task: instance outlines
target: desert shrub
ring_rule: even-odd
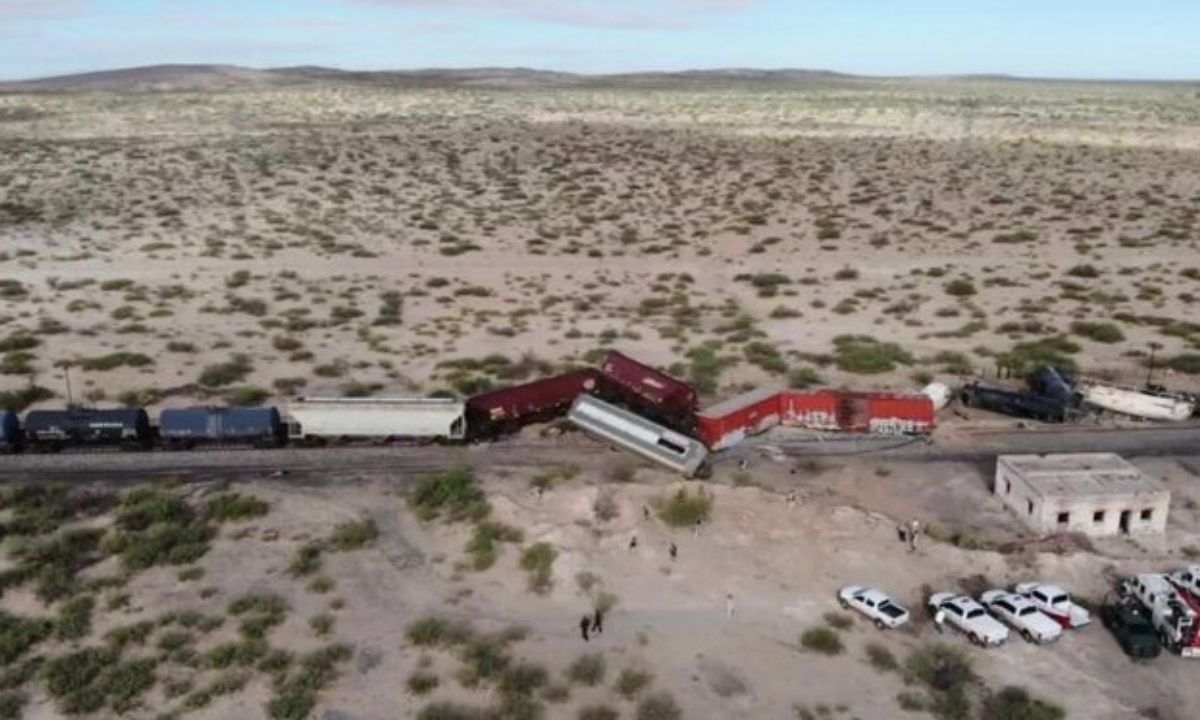
[[[86,371],[107,371],[122,367],[144,367],[154,364],[154,359],[144,354],[131,352],[117,352],[106,355],[78,360],[79,367]]]
[[[617,720],[620,716],[618,712],[612,708],[605,705],[590,705],[580,709],[577,716],[578,720]]]
[[[23,331],[17,331],[0,340],[0,353],[5,353],[25,351],[33,349],[39,346],[41,342],[38,338]]]
[[[928,689],[928,697],[924,704],[926,709],[936,717],[945,720],[966,720],[970,714],[970,702],[966,692],[967,686],[976,679],[969,659],[957,648],[937,644],[925,646],[910,655],[904,666],[905,677],[911,682],[918,682]]]
[[[805,389],[823,384],[824,381],[820,374],[813,368],[806,366],[800,366],[792,369],[788,374],[788,383],[790,388],[795,389]]]
[[[321,568],[321,557],[323,549],[323,544],[319,542],[309,542],[299,548],[289,564],[289,573],[295,577],[303,577],[313,574]]]
[[[677,492],[668,499],[660,501],[658,516],[666,524],[673,527],[693,527],[699,522],[708,521],[712,509],[713,497],[702,490],[698,490],[693,494],[684,488],[680,488]]]
[[[328,635],[332,630],[335,620],[331,614],[327,613],[322,613],[310,618],[309,623],[310,627],[318,637],[322,637]]]
[[[416,720],[490,720],[496,717],[495,713],[479,708],[452,702],[438,702],[424,707],[417,713]]]
[[[418,647],[447,647],[463,644],[474,635],[468,624],[456,623],[444,618],[436,617],[428,617],[413,622],[406,629],[406,637],[411,644]]]
[[[643,671],[626,668],[622,670],[617,679],[615,687],[618,692],[623,696],[627,698],[632,698],[645,689],[651,684],[653,677],[650,673]]]
[[[977,294],[977,289],[975,285],[970,279],[959,278],[949,281],[944,285],[944,289],[947,294],[956,297],[969,297]]]
[[[378,537],[379,531],[374,521],[370,519],[366,519],[358,521],[347,521],[336,526],[329,539],[329,546],[333,549],[339,551],[352,551],[361,549],[373,544]]]
[[[96,712],[107,705],[119,713],[129,710],[138,696],[153,686],[155,661],[148,659],[121,661],[115,651],[108,649],[86,648],[79,651],[49,659],[42,668],[42,675],[47,690],[65,714],[82,714]]]
[[[750,363],[757,366],[770,373],[777,374],[787,373],[787,364],[774,345],[766,342],[756,341],[747,344],[744,348],[745,357]]]
[[[892,671],[899,669],[899,664],[893,653],[885,646],[879,643],[872,642],[867,644],[865,648],[869,664],[874,668],[881,671]]]
[[[451,522],[457,522],[467,520],[476,521],[484,519],[490,511],[484,492],[476,486],[473,474],[469,468],[461,467],[444,472],[440,474],[423,477],[408,499],[408,503],[420,519],[427,521],[442,517]]]
[[[672,696],[663,690],[649,695],[640,702],[636,709],[636,720],[680,720],[682,716],[682,711]]]
[[[553,583],[552,570],[553,563],[558,553],[549,543],[539,542],[526,548],[521,557],[520,564],[521,568],[529,573],[529,589],[538,594],[544,594],[549,591]]]
[[[240,386],[227,390],[224,394],[224,398],[230,405],[240,407],[248,407],[260,405],[270,396],[270,392],[262,388],[251,386]]]
[[[801,646],[807,650],[831,656],[840,654],[844,649],[840,636],[835,630],[824,626],[810,628],[802,633],[800,640]]]
[[[580,656],[566,668],[566,675],[573,683],[594,687],[602,683],[607,669],[607,664],[603,655],[598,653],[589,653]]]
[[[21,389],[0,392],[0,408],[12,412],[19,413],[34,404],[54,397],[54,393],[43,387],[31,384]]]
[[[61,640],[78,640],[84,638],[91,632],[92,614],[95,604],[94,597],[88,593],[70,598],[62,603],[55,624],[55,636]]]
[[[520,543],[524,537],[520,530],[494,521],[481,521],[476,526],[474,532],[465,549],[472,559],[472,567],[476,572],[481,572],[491,567],[495,562],[497,554],[497,542]]]
[[[76,578],[78,572],[102,559],[101,540],[104,534],[102,530],[90,528],[78,528],[64,531],[46,540],[24,543],[13,548],[11,554],[18,566],[5,572],[3,584],[19,584],[33,579],[35,594],[44,602],[48,603],[72,594],[79,588]]]
[[[1164,364],[1171,369],[1180,372],[1187,374],[1200,374],[1200,354],[1181,354],[1168,359]]]
[[[465,687],[477,687],[481,682],[497,680],[512,662],[512,657],[508,652],[502,639],[492,636],[474,637],[461,648],[460,655],[463,665],[458,678]]]
[[[155,624],[150,621],[143,621],[132,624],[117,627],[108,631],[104,636],[105,641],[116,649],[121,650],[131,644],[142,645],[155,629]]]
[[[199,384],[206,387],[221,387],[228,386],[243,380],[253,371],[253,367],[248,356],[238,354],[234,356],[231,360],[221,363],[210,365],[204,368],[198,379]]]
[[[912,355],[895,344],[881,342],[870,337],[843,335],[834,339],[837,366],[843,371],[858,374],[877,374],[893,371],[897,365],[911,365],[914,361]]]
[[[166,348],[168,352],[180,354],[191,354],[197,352],[197,347],[194,343],[185,341],[171,341],[167,343]]]
[[[859,271],[849,266],[845,266],[834,273],[834,279],[840,281],[846,281],[857,280],[860,275]]]
[[[264,516],[269,512],[269,503],[255,497],[244,495],[235,492],[223,494],[208,501],[205,507],[207,516],[219,522],[230,521],[235,521]]]
[[[1073,333],[1097,342],[1111,344],[1125,341],[1125,335],[1118,326],[1112,323],[1094,322],[1073,322],[1071,328]]]
[[[318,649],[300,658],[289,675],[279,677],[275,684],[275,694],[267,705],[268,715],[274,720],[302,720],[310,714],[317,701],[318,694],[338,677],[338,666],[352,658],[353,652],[350,646],[338,644]]]
[[[1003,354],[998,358],[999,362],[1021,373],[1027,372],[1042,365],[1049,365],[1070,371],[1077,369],[1077,365],[1071,355],[1077,354],[1082,349],[1079,345],[1062,336],[1056,336],[1029,342],[1016,344],[1009,352]]]
[[[981,716],[982,720],[1060,720],[1065,717],[1065,712],[1059,707],[1053,704],[1031,696],[1024,688],[1009,686],[989,698],[985,704]]]
[[[411,674],[406,681],[406,686],[410,694],[417,696],[422,696],[428,694],[438,687],[440,682],[438,676],[428,672],[418,670]]]
[[[269,650],[267,643],[260,639],[249,639],[251,640],[231,641],[221,643],[211,648],[204,655],[204,666],[215,669],[225,669],[236,666],[243,667],[252,667],[266,656]]]
[[[8,691],[4,691],[0,693],[0,720],[19,720],[22,716],[22,711],[28,700],[27,696],[20,692]]]
[[[6,667],[14,663],[29,650],[47,638],[55,629],[55,623],[47,619],[28,619],[19,617],[0,610],[0,666]]]
[[[1081,264],[1072,267],[1066,271],[1067,275],[1080,278],[1098,278],[1101,274],[1099,270],[1090,264]]]
[[[543,666],[525,661],[521,661],[507,667],[501,675],[498,687],[502,695],[506,697],[522,696],[529,697],[547,684],[549,677],[548,673]]]

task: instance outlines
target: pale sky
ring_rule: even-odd
[[[406,69],[436,67],[516,66],[595,73],[733,67],[826,69],[859,74],[906,75],[990,73],[1051,77],[1154,79],[1200,79],[1200,0],[247,0],[0,0],[0,78],[15,79],[158,63],[218,63],[261,67],[320,65],[351,69]]]

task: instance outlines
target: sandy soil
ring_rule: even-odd
[[[619,669],[648,669],[655,689],[670,692],[689,718],[793,718],[796,706],[839,708],[844,717],[896,718],[896,694],[914,688],[866,663],[866,643],[880,642],[899,657],[939,639],[964,649],[988,687],[1020,685],[1067,708],[1070,717],[1126,718],[1152,707],[1169,719],[1200,700],[1187,679],[1195,669],[1186,661],[1167,656],[1149,665],[1130,664],[1098,623],[1045,648],[1014,642],[995,650],[977,650],[958,637],[937,637],[920,608],[925,589],[953,589],[973,575],[1003,586],[1030,578],[1056,582],[1093,601],[1104,597],[1115,574],[1182,566],[1179,550],[1200,541],[1195,472],[1187,463],[1163,458],[1143,463],[1144,469],[1165,479],[1177,492],[1168,535],[1162,540],[1100,542],[1094,552],[999,554],[926,541],[912,554],[895,538],[896,522],[915,517],[1002,543],[1023,537],[1019,527],[989,495],[980,468],[958,464],[908,465],[855,460],[793,474],[789,465],[756,460],[734,488],[725,473],[704,488],[714,496],[712,520],[699,530],[672,530],[642,510],[682,485],[647,468],[631,483],[613,483],[589,472],[538,497],[528,486],[532,471],[484,475],[495,520],[523,529],[523,546],[546,541],[557,550],[551,591],[542,597],[529,592],[516,545],[503,545],[496,566],[479,574],[463,566],[467,526],[420,522],[408,512],[395,480],[379,476],[348,485],[299,487],[267,482],[236,488],[271,501],[268,517],[227,527],[199,565],[207,569],[202,582],[180,583],[174,568],[149,570],[131,580],[129,607],[98,614],[93,635],[170,610],[196,609],[219,615],[230,600],[248,592],[280,592],[293,610],[271,637],[272,645],[304,653],[332,640],[315,638],[306,621],[341,601],[332,639],[353,645],[355,658],[321,698],[323,718],[411,717],[430,701],[450,699],[486,707],[495,696],[465,689],[454,680],[454,656],[410,647],[404,631],[415,620],[433,615],[465,620],[484,632],[522,625],[529,633],[513,652],[547,668],[556,682],[567,665],[585,651],[601,652],[609,663],[606,681],[598,688],[575,687],[565,702],[548,705],[548,717],[574,717],[578,708],[603,702],[632,717],[633,706],[611,688]],[[797,637],[836,609],[836,588],[852,582],[881,585],[918,612],[913,629],[882,634],[860,619],[843,636],[847,652],[832,658],[802,650]],[[368,550],[326,554],[322,571],[337,586],[330,594],[313,593],[285,571],[297,548],[342,522],[367,517],[377,522],[381,537]],[[271,692],[265,677],[257,676],[241,691],[186,716],[199,718],[258,717]],[[618,598],[602,635],[585,645],[576,623],[593,602],[577,580],[585,572]],[[428,654],[442,685],[425,699],[406,693],[403,683]],[[0,599],[5,610],[35,615],[45,612],[30,594],[17,590]],[[158,685],[135,717],[151,717],[171,706]],[[50,700],[35,692],[26,718],[59,717]],[[594,510],[599,495],[611,497],[617,514],[601,521]],[[237,638],[234,625],[228,622],[205,643]],[[797,489],[800,502],[790,506],[781,492]],[[101,565],[88,572],[100,577],[115,568]],[[734,615],[727,617],[726,594],[734,597]],[[673,541],[680,551],[673,562],[666,549]]]
[[[1197,172],[1194,103],[1185,88],[963,83],[893,84],[780,92],[728,89],[681,91],[435,91],[355,87],[198,93],[1,95],[0,274],[7,282],[0,337],[30,333],[41,343],[5,360],[0,389],[16,389],[33,380],[61,397],[66,391],[59,365],[71,362],[76,399],[182,404],[217,395],[242,400],[302,393],[413,393],[445,388],[460,393],[589,360],[598,348],[615,346],[701,381],[710,398],[749,384],[788,382],[788,371],[809,366],[830,384],[908,388],[931,375],[995,371],[994,356],[1022,343],[1065,334],[1078,346],[1071,357],[1089,371],[1135,383],[1151,347],[1164,362],[1195,351]],[[896,343],[912,357],[870,377],[844,371],[832,342],[847,334]],[[198,387],[203,369],[246,354],[243,371]],[[1101,343],[1077,323],[1111,323],[1120,340]],[[142,354],[108,369],[82,362],[122,351]],[[1179,390],[1197,389],[1193,377],[1164,375]],[[947,292],[954,280],[969,280],[965,295]],[[720,369],[705,376],[704,351]]]

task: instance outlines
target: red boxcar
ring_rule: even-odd
[[[840,426],[838,421],[840,393],[833,390],[817,390],[813,391],[788,391],[781,394],[780,399],[781,420],[783,424],[819,430],[839,430]]]
[[[935,425],[935,414],[933,402],[928,396],[922,394],[904,395],[881,393],[848,393],[843,393],[839,410],[839,424],[842,430],[852,432],[863,432],[882,435],[920,434],[931,432]]]
[[[604,393],[609,399],[625,405],[636,412],[645,415],[650,419],[659,421],[680,432],[689,433],[694,432],[695,416],[698,405],[697,391],[691,385],[634,360],[616,351],[610,351],[601,367]]]
[[[737,444],[749,436],[766,431],[782,423],[781,402],[782,395],[778,389],[761,388],[714,405],[697,413],[697,429],[699,438],[711,450],[720,450]]]
[[[593,370],[582,370],[485,393],[469,398],[466,402],[466,413],[468,436],[473,439],[489,438],[516,431],[528,424],[548,421],[566,414],[577,397],[585,393],[595,393],[598,387],[599,374]]]

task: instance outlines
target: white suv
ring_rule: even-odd
[[[893,600],[888,595],[877,589],[858,586],[848,586],[841,589],[838,594],[839,603],[845,608],[852,608],[872,620],[878,629],[897,628],[909,621],[909,612]]]
[[[1014,592],[1027,598],[1041,611],[1065,628],[1069,629],[1081,627],[1091,622],[1090,612],[1073,602],[1069,594],[1059,586],[1032,582],[1019,584],[1014,588]]]

